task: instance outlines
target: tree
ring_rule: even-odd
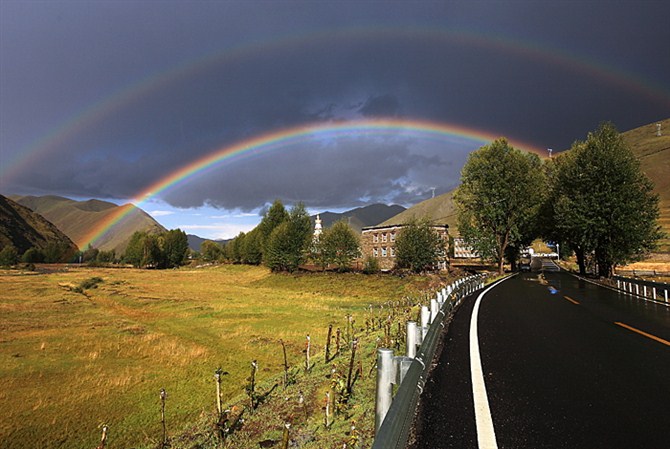
[[[224,249],[225,257],[231,262],[237,264],[242,263],[242,248],[246,234],[244,232],[240,232],[237,236],[227,243]]]
[[[222,250],[221,246],[217,243],[210,240],[205,240],[202,244],[200,249],[202,260],[209,262],[213,262],[219,260],[222,254]]]
[[[31,247],[22,255],[21,261],[25,263],[40,263],[44,262],[44,256],[43,252],[39,249],[35,247]]]
[[[0,252],[0,266],[7,267],[12,266],[18,263],[19,257],[17,249],[13,245],[9,244],[9,245],[4,246]]]
[[[260,233],[260,240],[262,251],[265,251],[266,244],[273,230],[278,226],[289,218],[289,214],[280,200],[277,199],[268,210],[264,213],[261,221],[257,227]]]
[[[346,220],[342,220],[337,222],[322,232],[316,245],[320,258],[324,264],[332,263],[336,265],[339,271],[347,271],[351,266],[352,261],[360,256],[360,248],[359,241],[357,236],[348,224]]]
[[[304,261],[306,253],[310,243],[312,234],[310,218],[303,204],[300,203],[291,209],[287,220],[283,222],[273,230],[268,239],[266,246],[265,260],[268,267],[274,271],[295,271]]]
[[[445,243],[441,236],[434,230],[430,223],[426,220],[417,221],[413,219],[401,229],[396,238],[395,250],[396,252],[396,264],[398,268],[406,268],[416,273],[433,270],[438,266],[439,262],[443,261],[446,257]]]
[[[137,268],[153,267],[156,268],[160,266],[163,259],[157,236],[137,230],[132,236],[124,255],[124,260]]]
[[[658,221],[659,214],[658,195],[653,193],[653,184],[641,170],[640,163],[612,123],[603,123],[596,131],[588,134],[586,141],[574,143],[570,151],[557,157],[551,178],[550,204],[545,206],[548,234],[562,242],[568,243],[577,255],[580,273],[585,274],[585,258],[593,252],[599,275],[610,278],[616,265],[639,260],[654,248],[656,242],[662,235]]]
[[[185,232],[179,229],[175,229],[162,233],[159,240],[161,244],[160,246],[161,254],[161,266],[164,267],[171,268],[181,266],[185,261],[189,251],[188,238]]]
[[[263,256],[262,245],[262,236],[259,228],[257,227],[247,233],[240,247],[240,255],[242,263],[253,265],[259,265],[262,261]]]
[[[524,243],[531,241],[534,235],[545,184],[541,161],[537,155],[530,153],[524,153],[510,145],[505,139],[501,138],[470,154],[461,174],[461,183],[454,196],[457,212],[458,227],[461,235],[482,257],[496,261],[499,273],[503,272],[504,259],[509,246],[513,246],[520,250]]]

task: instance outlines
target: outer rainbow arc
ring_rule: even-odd
[[[132,198],[129,203],[138,205],[197,174],[236,157],[240,158],[247,154],[255,156],[286,147],[302,140],[321,136],[336,137],[348,136],[353,137],[362,133],[380,135],[403,132],[415,133],[427,137],[461,137],[484,143],[500,137],[488,132],[451,124],[414,120],[391,119],[363,120],[350,122],[320,123],[308,124],[267,133],[217,150],[182,167],[150,185]],[[117,223],[136,208],[135,207],[121,207],[100,223],[82,238],[80,246],[82,248],[92,245],[109,231]],[[509,139],[511,144],[525,151],[537,152],[532,145]]]
[[[390,27],[355,27],[342,30],[322,30],[277,38],[243,43],[221,51],[205,54],[165,71],[149,75],[111,93],[68,119],[25,147],[4,167],[0,167],[1,179],[10,179],[36,158],[63,143],[80,130],[101,120],[109,113],[126,105],[138,97],[152,93],[178,80],[186,78],[217,63],[230,62],[259,53],[293,46],[320,39],[353,39],[384,36],[456,41],[482,48],[493,48],[518,54],[562,67],[569,67],[596,79],[601,79],[635,91],[662,104],[670,105],[670,91],[663,86],[655,85],[646,80],[638,79],[632,74],[570,54],[559,49],[513,39],[508,37],[461,29],[445,29],[437,28],[400,30]]]

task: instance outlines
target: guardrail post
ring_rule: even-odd
[[[438,310],[439,312],[439,307],[438,303],[436,299],[431,299],[430,304],[430,323],[432,324],[437,316]]]
[[[636,295],[639,296],[639,284],[635,284]]]
[[[668,302],[668,289],[666,289],[665,288],[664,293],[665,302]],[[654,290],[655,292],[655,287]]]
[[[647,295],[647,288],[646,284],[644,285],[643,286],[643,295],[646,299]]]
[[[375,433],[378,431],[391,405],[392,400],[393,382],[395,375],[394,371],[393,350],[384,348],[377,349],[377,373],[376,396],[375,419]]]
[[[404,356],[396,356],[393,358],[394,364],[394,368],[395,374],[394,383],[398,386],[400,386],[405,377],[405,376],[415,358]]]
[[[415,321],[407,321],[406,326],[406,333],[407,337],[406,342],[406,355],[413,358],[416,357],[417,337],[417,326]]]
[[[657,291],[656,293],[656,287],[653,287],[652,289],[653,295],[653,299],[656,300],[657,294],[656,295]],[[666,291],[666,302],[667,300],[667,289]]]
[[[621,282],[618,278],[617,280],[617,288],[618,290],[622,289],[620,287],[620,282]]]
[[[430,314],[429,310],[427,306],[421,306],[421,322],[422,340],[422,342],[424,338],[428,331],[429,322],[430,318]]]

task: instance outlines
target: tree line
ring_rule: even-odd
[[[568,151],[543,161],[535,154],[519,151],[502,138],[471,153],[462,171],[461,184],[454,196],[460,234],[481,256],[496,262],[500,273],[505,261],[514,264],[522,250],[538,237],[561,244],[562,254],[575,253],[580,274],[586,274],[589,260],[594,265],[598,275],[611,278],[615,266],[640,260],[655,248],[655,243],[663,235],[658,222],[659,212],[658,195],[653,193],[653,184],[640,168],[640,163],[612,123],[603,123],[597,130],[589,133],[585,141],[576,141]]]

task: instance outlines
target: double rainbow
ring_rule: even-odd
[[[81,248],[86,248],[89,244],[93,246],[108,233],[113,232],[113,227],[136,208],[131,205],[139,206],[150,199],[178,186],[194,176],[215,169],[225,163],[229,163],[249,157],[287,149],[296,144],[309,139],[333,139],[346,137],[377,136],[392,136],[411,137],[446,142],[455,138],[466,139],[473,142],[473,149],[499,137],[488,132],[456,125],[428,121],[395,119],[380,119],[339,122],[313,123],[279,130],[244,140],[230,146],[223,147],[172,172],[153,183],[132,198],[129,205],[120,207],[97,225],[78,243]],[[526,151],[535,151],[531,144],[510,140],[511,145]]]

